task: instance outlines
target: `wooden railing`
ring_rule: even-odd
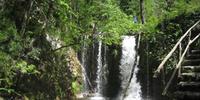
[[[192,39],[191,38],[192,33],[192,29],[196,27],[200,22],[200,20],[196,22],[193,26],[188,29],[186,33],[182,36],[172,49],[163,60],[160,64],[156,70],[154,74],[154,78],[156,78],[160,73],[166,63],[174,53],[177,49],[179,52],[179,60],[177,64],[176,65],[171,77],[170,78],[167,84],[164,89],[162,94],[164,95],[166,94],[169,87],[172,82],[172,81],[176,74],[176,73],[178,69],[178,76],[180,76],[181,72],[181,65],[185,56],[189,50],[190,45],[193,43],[200,37],[200,33],[198,34]],[[183,48],[182,47],[182,43],[185,38],[186,40],[188,36],[188,38],[187,45],[184,50],[182,53]]]

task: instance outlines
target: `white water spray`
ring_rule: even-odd
[[[97,81],[96,79],[97,85],[97,92],[96,90],[97,94],[101,94],[102,78],[101,74],[102,76],[101,72],[102,74],[102,54],[101,56],[102,50],[101,51],[102,46],[102,42],[100,39],[98,46],[98,54],[97,58],[98,56],[97,61]]]
[[[134,70],[132,79],[131,80],[131,81],[126,94],[127,94],[125,98],[123,99],[126,100],[142,100],[141,93],[141,87],[139,83],[138,84],[136,75],[138,71],[138,66],[137,68],[138,63],[137,61],[137,63]],[[138,58],[139,60],[139,57]]]
[[[121,75],[122,85],[121,83],[122,93],[126,95],[125,96],[124,100],[142,100],[141,93],[141,87],[139,83],[138,84],[136,74],[138,71],[137,63],[136,49],[136,40],[134,36],[123,36],[122,49],[122,50],[121,66],[120,67],[121,71]],[[131,77],[131,76],[133,70],[133,74],[132,79]],[[131,78],[131,80],[129,84],[130,77]],[[135,65],[137,66],[134,66]]]
[[[103,83],[102,79],[103,81],[102,76],[103,67],[102,64],[102,41],[100,40],[98,44],[98,49],[97,64],[97,74],[96,72],[97,76],[96,82],[97,84],[95,96],[90,98],[89,100],[106,100],[102,95],[102,87]]]

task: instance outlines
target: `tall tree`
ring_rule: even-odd
[[[142,24],[146,23],[145,22],[144,7],[144,0],[140,0],[140,15]]]

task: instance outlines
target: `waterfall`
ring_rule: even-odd
[[[83,82],[84,80],[83,84],[84,82],[83,87],[83,91],[81,92],[88,92],[89,88],[88,83],[90,81],[87,82],[88,79],[89,81],[88,76],[87,78],[86,65],[86,53],[87,51],[85,39],[86,41],[87,37],[85,36],[83,38],[83,42],[82,47],[81,58],[82,70]]]
[[[100,39],[98,46],[98,50],[97,63],[97,79],[96,80],[97,84],[97,88],[96,92],[97,94],[101,94],[101,91],[102,87],[101,89],[102,83],[102,49],[101,51],[102,47],[102,42]]]
[[[124,99],[125,100],[142,100],[141,93],[141,87],[139,83],[138,84],[136,74],[138,71],[138,66],[137,68],[138,63],[138,61],[134,69],[133,76],[131,80],[130,84],[127,91],[126,96]],[[139,55],[138,58],[139,60]]]
[[[122,90],[121,95],[125,94],[124,99],[125,100],[142,100],[140,93],[141,93],[141,87],[139,83],[138,84],[136,74],[138,71],[137,63],[138,64],[136,57],[137,59],[136,48],[136,40],[135,36],[123,36],[122,47],[122,55],[120,68],[121,70],[121,81],[122,79],[121,86]],[[123,96],[120,97],[123,98]],[[139,55],[138,58],[139,60]]]
[[[97,73],[96,71],[97,76],[96,81],[97,85],[96,88],[96,92],[94,96],[89,99],[90,100],[106,100],[103,96],[102,92],[103,93],[102,89],[103,91],[103,77],[104,71],[103,73],[104,69],[103,71],[104,66],[103,68],[102,57],[102,42],[100,39],[98,42],[98,48],[97,63]]]
[[[103,55],[103,59],[102,68],[103,66],[102,70],[103,68],[102,75],[102,88],[103,86],[102,90],[102,94],[104,92],[105,94],[107,83],[108,85],[108,78],[107,80],[108,74],[108,70],[107,59],[108,61],[107,56],[107,46],[104,44],[103,48],[104,47],[103,51],[104,50]]]

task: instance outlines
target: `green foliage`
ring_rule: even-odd
[[[8,94],[15,93],[14,89],[1,88],[0,89],[0,93],[3,92],[7,92]]]
[[[117,5],[114,1],[109,1],[111,2],[94,2],[94,4],[88,8],[87,13],[86,11],[87,18],[85,19],[90,19],[88,24],[95,24],[97,29],[98,29],[97,32],[99,32],[103,33],[103,39],[105,43],[110,45],[113,44],[119,44],[120,42],[120,36],[124,35],[132,31],[132,32],[134,31],[135,32],[141,29],[141,25],[138,25],[134,24],[133,20],[133,16],[129,16],[124,13]],[[92,16],[89,16],[90,15]]]
[[[71,85],[73,93],[75,94],[80,93],[82,87],[77,81],[73,81],[72,83],[72,87]]]
[[[158,30],[156,28],[158,25],[159,24],[166,20],[169,20],[174,18],[182,14],[186,14],[197,11],[198,13],[200,6],[198,1],[194,0],[186,1],[188,0],[177,0],[168,2],[163,0],[148,0],[146,1],[145,2],[145,14],[146,22],[142,30],[144,32],[148,35],[146,36],[151,36],[149,37],[155,36],[155,34]]]
[[[17,71],[17,70],[24,74],[38,74],[39,72],[38,70],[37,72],[35,65],[31,65],[33,64],[29,65],[26,63],[28,62],[22,61],[21,61],[17,63],[16,66],[15,65],[13,69]]]

